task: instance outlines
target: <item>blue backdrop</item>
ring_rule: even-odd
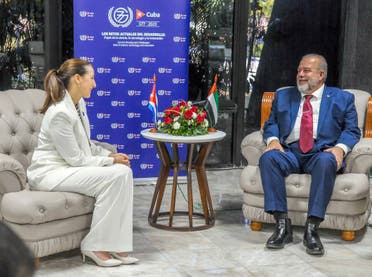
[[[163,0],[152,1],[140,0],[134,1],[126,0],[122,1],[104,0],[74,0],[74,56],[90,61],[95,69],[95,78],[98,86],[93,92],[91,98],[86,100],[91,127],[92,139],[111,143],[116,145],[119,151],[127,153],[131,159],[131,163],[135,178],[145,178],[158,176],[159,162],[154,144],[140,135],[141,130],[153,127],[151,120],[151,114],[147,106],[153,83],[153,75],[156,74],[156,87],[158,99],[158,111],[162,111],[171,105],[173,100],[182,99],[187,99],[188,91],[188,59],[190,1],[175,1]]]

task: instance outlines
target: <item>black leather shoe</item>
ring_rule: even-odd
[[[292,231],[291,220],[288,218],[282,218],[277,220],[275,230],[273,234],[268,240],[266,244],[266,247],[270,249],[279,249],[283,248],[285,244],[293,242],[293,235]]]
[[[321,242],[320,238],[318,234],[317,229],[319,225],[314,223],[308,222],[307,220],[305,227],[303,243],[306,248],[306,252],[310,255],[323,255],[324,253],[324,248]]]

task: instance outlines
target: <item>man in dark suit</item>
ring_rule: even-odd
[[[304,173],[311,174],[311,184],[307,216],[303,241],[307,253],[313,255],[324,255],[324,249],[317,231],[319,225],[324,218],[326,209],[332,194],[336,173],[344,168],[343,160],[346,155],[360,139],[360,131],[357,124],[357,115],[353,94],[334,87],[326,87],[325,82],[327,75],[327,62],[323,56],[315,54],[308,54],[302,58],[297,71],[297,87],[285,88],[277,91],[273,103],[269,119],[265,122],[263,136],[267,146],[265,153],[260,157],[259,165],[264,192],[265,202],[265,211],[273,215],[276,221],[275,231],[266,243],[266,247],[272,249],[283,248],[286,243],[293,242],[291,222],[287,215],[287,207],[285,181],[285,177],[292,173]]]

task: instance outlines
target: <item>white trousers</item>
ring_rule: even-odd
[[[75,192],[90,196],[96,199],[90,231],[81,242],[81,250],[92,251],[129,252],[133,250],[133,183],[132,170],[127,166],[120,164],[113,164],[115,165],[104,167],[82,167],[71,175],[61,181],[57,186],[52,189],[54,191],[62,191]]]

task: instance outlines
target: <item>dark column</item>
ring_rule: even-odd
[[[62,6],[62,0],[49,0],[44,2],[45,14],[45,19],[44,23],[45,29],[45,72],[53,68],[58,68],[62,61]]]
[[[371,64],[372,50],[371,40],[372,34],[372,23],[371,19],[372,1],[368,0],[342,0],[342,16],[341,20],[342,24],[342,30],[340,43],[341,47],[340,56],[340,65],[339,63],[340,73],[339,86],[343,88],[351,88],[365,90],[372,93],[372,78],[370,78],[370,73],[372,68]]]
[[[252,94],[250,98],[246,121],[247,121],[248,132],[259,129],[260,125],[260,109],[262,94],[267,91],[274,91],[280,87],[294,85],[296,84],[296,73],[298,64],[302,56],[309,53],[316,53],[324,55],[328,63],[328,68],[327,85],[334,86],[338,84],[338,76],[339,68],[338,63],[341,1],[337,0],[314,0],[310,1],[306,0],[275,0],[267,32],[264,39],[264,44]]]
[[[244,113],[245,95],[247,82],[246,77],[247,40],[248,19],[249,7],[249,1],[235,0],[234,5],[233,39],[232,58],[232,101],[237,104],[237,110],[233,117],[233,129],[232,140],[233,150],[232,157],[234,165],[240,165],[242,161],[242,157],[240,149],[240,144],[244,135]]]

